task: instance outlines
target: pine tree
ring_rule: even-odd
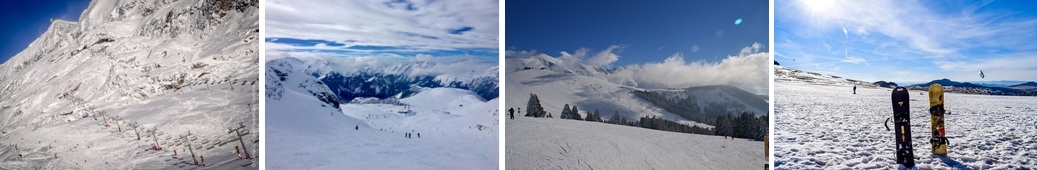
[[[569,119],[570,108],[568,104],[565,104],[561,113],[560,116],[561,119]]]
[[[572,119],[577,120],[583,120],[579,114],[578,115],[579,111],[576,105],[573,105],[570,111],[570,115],[572,116]]]
[[[593,116],[593,112],[588,111],[583,120],[588,121],[594,121]]]
[[[533,105],[537,102],[534,101],[538,100],[535,94],[531,93],[530,97],[527,103],[527,114],[524,116],[529,117],[534,117],[534,110],[536,110],[532,108],[536,107]]]

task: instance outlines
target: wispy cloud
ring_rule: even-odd
[[[819,5],[809,0],[775,1],[775,53],[782,58],[799,59],[795,62],[783,62],[782,65],[805,66],[801,69],[826,70],[841,66],[844,72],[859,77],[878,77],[883,79],[922,80],[957,76],[980,70],[994,70],[1011,75],[1003,78],[1026,78],[1030,80],[1037,80],[1036,76],[1023,76],[1023,73],[1033,73],[1037,68],[1004,61],[1030,62],[1037,50],[1037,41],[1037,15],[1018,5],[1002,4],[997,6],[1010,8],[990,9],[992,0],[966,4],[958,2],[933,2],[880,0],[876,1],[831,1],[831,4]],[[892,74],[893,72],[872,72],[876,69],[891,70],[911,70],[917,74]],[[979,77],[960,76],[967,80],[974,80]]]
[[[267,38],[329,41],[324,46],[292,44],[284,45],[276,45],[270,50],[335,50],[347,52],[373,52],[454,51],[460,53],[475,51],[486,53],[496,53],[498,42],[498,1],[479,0],[465,1],[403,0],[380,1],[366,0],[340,1],[336,0],[313,0],[309,1],[271,1],[266,4],[266,34]],[[357,47],[385,47],[376,51]],[[352,55],[366,55],[370,53],[348,53]],[[272,44],[287,43],[283,42],[268,43],[268,48]],[[343,46],[328,46],[333,43]]]

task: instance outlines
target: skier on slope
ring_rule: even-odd
[[[856,94],[856,89],[857,89],[856,85],[854,85],[853,90],[853,94]]]
[[[514,119],[514,110],[513,108],[509,108],[508,113],[509,111],[510,119]]]
[[[357,124],[355,127],[355,130],[359,130],[359,128]]]

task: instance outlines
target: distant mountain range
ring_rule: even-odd
[[[959,82],[950,80],[945,78],[945,79],[934,80],[927,83],[912,85],[906,87],[913,90],[927,90],[930,85],[937,83],[945,87],[945,91],[956,93],[977,94],[1000,95],[1032,95],[1037,94],[1037,83],[1033,82],[1029,82],[1005,87],[993,87],[966,82]]]
[[[1037,96],[1037,82],[1013,81],[983,81],[979,83],[953,81],[945,78],[924,83],[904,86],[913,90],[927,90],[930,85],[934,83],[938,83],[945,87],[945,92],[973,94],[1000,95],[1027,96]],[[871,82],[871,83],[859,80],[849,79],[837,76],[799,70],[776,65],[775,68],[775,81],[790,81],[807,82],[819,84],[844,85],[847,86],[859,86],[882,87],[891,88],[901,86],[894,82],[881,81]],[[1005,83],[1015,83],[1014,85]]]

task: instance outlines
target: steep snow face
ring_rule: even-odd
[[[727,139],[723,137],[669,132],[634,127],[592,122],[569,120],[518,117],[508,120],[506,128],[508,133],[505,145],[506,169],[513,169],[757,169],[767,162],[764,153],[763,142],[743,139]]]
[[[297,67],[304,65],[304,61],[293,58],[284,58],[277,60],[267,62],[266,75],[266,95],[270,100],[294,100],[290,97],[285,99],[285,93],[289,93],[293,92],[306,94],[314,97],[320,101],[322,107],[326,107],[339,108],[341,100],[325,85],[314,77],[308,75],[303,72],[298,71]]]
[[[775,85],[775,105],[773,141],[776,169],[888,169],[897,167],[894,154],[894,132],[888,130],[882,125],[884,120],[892,116],[890,88],[857,88],[857,94],[853,95],[848,85],[827,85],[804,82],[778,81]],[[928,111],[928,94],[919,95],[919,91],[911,91],[911,137],[918,169],[1021,169],[1037,167],[1037,137],[1037,105],[1037,97],[976,95],[953,93],[945,93],[945,108],[948,112],[945,116],[945,131],[949,138],[948,155],[944,157],[930,155],[929,144],[931,126]]]
[[[161,169],[193,168],[186,163],[192,162],[184,151],[190,143],[194,153],[205,157],[210,167],[233,169],[257,169],[255,160],[236,160],[233,150],[243,142],[252,156],[258,156],[258,42],[258,1],[203,1],[199,0],[157,1],[128,0],[124,1],[94,1],[83,13],[79,22],[53,21],[51,27],[24,50],[0,66],[0,144],[0,167],[16,169],[72,169],[86,167],[101,169]],[[244,140],[239,142],[236,135],[228,134],[228,129],[243,126]],[[166,150],[158,151],[148,149],[156,140]],[[172,150],[180,150],[180,158],[170,159]],[[153,129],[155,135],[145,133],[145,129]],[[190,137],[180,140],[180,136],[189,133]],[[141,133],[138,141],[135,130]]]
[[[416,57],[411,58],[393,57],[351,57],[339,58],[279,56],[272,60],[268,61],[268,65],[289,61],[296,61],[296,70],[306,73],[326,84],[342,101],[349,101],[359,97],[389,98],[418,87],[446,87],[459,88],[473,91],[484,99],[493,99],[498,97],[499,93],[497,66],[495,62],[489,62],[475,57],[429,57],[420,55]]]

